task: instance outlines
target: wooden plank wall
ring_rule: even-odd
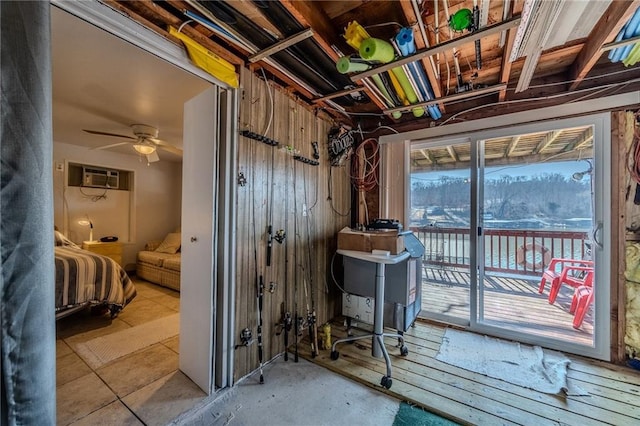
[[[241,73],[241,90],[239,131],[250,130],[278,141],[280,146],[274,147],[240,135],[238,143],[238,170],[247,178],[246,186],[238,186],[237,209],[237,270],[235,318],[236,344],[240,344],[240,331],[248,327],[251,331],[254,341],[248,346],[235,348],[235,381],[258,368],[257,319],[257,295],[256,274],[264,278],[264,291],[262,320],[263,363],[284,351],[284,335],[275,336],[284,311],[295,313],[306,318],[312,295],[315,301],[318,326],[335,317],[340,307],[340,293],[333,282],[330,273],[330,263],[336,248],[336,236],[338,231],[349,224],[350,186],[348,175],[344,167],[331,169],[327,155],[327,135],[332,123],[317,118],[309,107],[302,104],[244,68]],[[273,234],[280,229],[286,230],[286,240],[281,244],[273,240],[271,266],[266,266],[268,214],[272,217]],[[295,161],[285,146],[291,147],[307,158],[313,158],[312,141],[318,141],[320,166],[314,166]],[[294,340],[293,330],[289,335],[290,345]],[[274,115],[269,126],[271,109]]]

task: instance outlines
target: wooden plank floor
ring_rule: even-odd
[[[542,393],[478,374],[435,360],[445,328],[419,320],[415,326],[404,334],[409,353],[406,357],[401,357],[394,338],[387,338],[386,342],[392,363],[392,387],[388,390],[380,386],[380,381],[386,370],[384,359],[372,358],[371,353],[371,339],[362,339],[353,344],[343,343],[338,345],[339,359],[330,360],[330,350],[322,350],[316,358],[311,359],[308,343],[300,343],[299,354],[309,360],[380,391],[419,405],[429,410],[462,424],[485,425],[576,425],[583,426],[609,424],[616,425],[640,425],[640,372],[629,368],[569,355],[571,362],[568,372],[570,384],[588,392],[589,396],[561,396]],[[347,336],[345,326],[335,321],[332,325],[332,340]],[[362,330],[355,330],[353,334],[364,334]],[[473,348],[469,348],[469,357],[473,357]]]
[[[487,275],[485,282],[484,297],[484,321],[489,324],[517,330],[536,336],[547,337],[589,346],[593,346],[593,315],[589,312],[579,330],[573,328],[573,315],[569,313],[573,292],[572,288],[563,285],[554,305],[548,303],[549,283],[542,295],[538,293],[539,278],[518,278],[502,276]],[[422,312],[442,314],[464,320],[469,320],[469,286],[470,280],[468,272],[429,268],[423,268]]]

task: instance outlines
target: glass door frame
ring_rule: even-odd
[[[470,241],[471,249],[470,270],[477,273],[471,273],[470,314],[469,321],[459,325],[468,325],[469,330],[490,335],[608,361],[610,357],[611,323],[610,318],[611,270],[611,197],[609,187],[611,176],[611,114],[603,113],[529,123],[456,135],[444,136],[409,144],[405,154],[408,161],[411,149],[418,146],[422,148],[439,146],[469,140],[471,151],[471,202]],[[482,187],[480,179],[483,175],[482,149],[484,140],[496,138],[587,125],[593,125],[593,175],[594,209],[593,213],[596,229],[592,230],[592,237],[600,244],[594,244],[593,255],[596,265],[594,287],[597,296],[594,301],[595,322],[594,327],[594,346],[590,347],[574,343],[536,336],[485,324],[478,320],[481,299],[478,290],[481,274],[478,255],[483,253],[481,245],[484,238],[478,238],[478,228],[481,216],[480,198]],[[412,189],[408,187],[404,189],[408,192]],[[408,212],[404,213],[407,221]]]

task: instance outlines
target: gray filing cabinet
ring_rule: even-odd
[[[422,257],[424,253],[424,247],[409,230],[400,234],[398,238],[403,238],[406,250],[410,252],[410,257],[406,260],[394,265],[386,265],[385,273],[384,326],[403,331],[407,330],[415,320],[421,309]],[[346,256],[343,258],[344,274],[344,288],[348,295],[343,295],[343,315],[368,323],[373,323],[367,320],[370,307],[375,301],[376,264]],[[363,308],[361,313],[358,309],[361,304]],[[362,298],[365,303],[359,303]]]

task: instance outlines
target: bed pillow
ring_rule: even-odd
[[[66,246],[78,248],[78,246],[73,242],[66,237],[60,232],[56,230],[54,233],[55,246]]]
[[[157,252],[164,253],[174,254],[180,249],[181,243],[181,233],[169,233],[155,251]]]

